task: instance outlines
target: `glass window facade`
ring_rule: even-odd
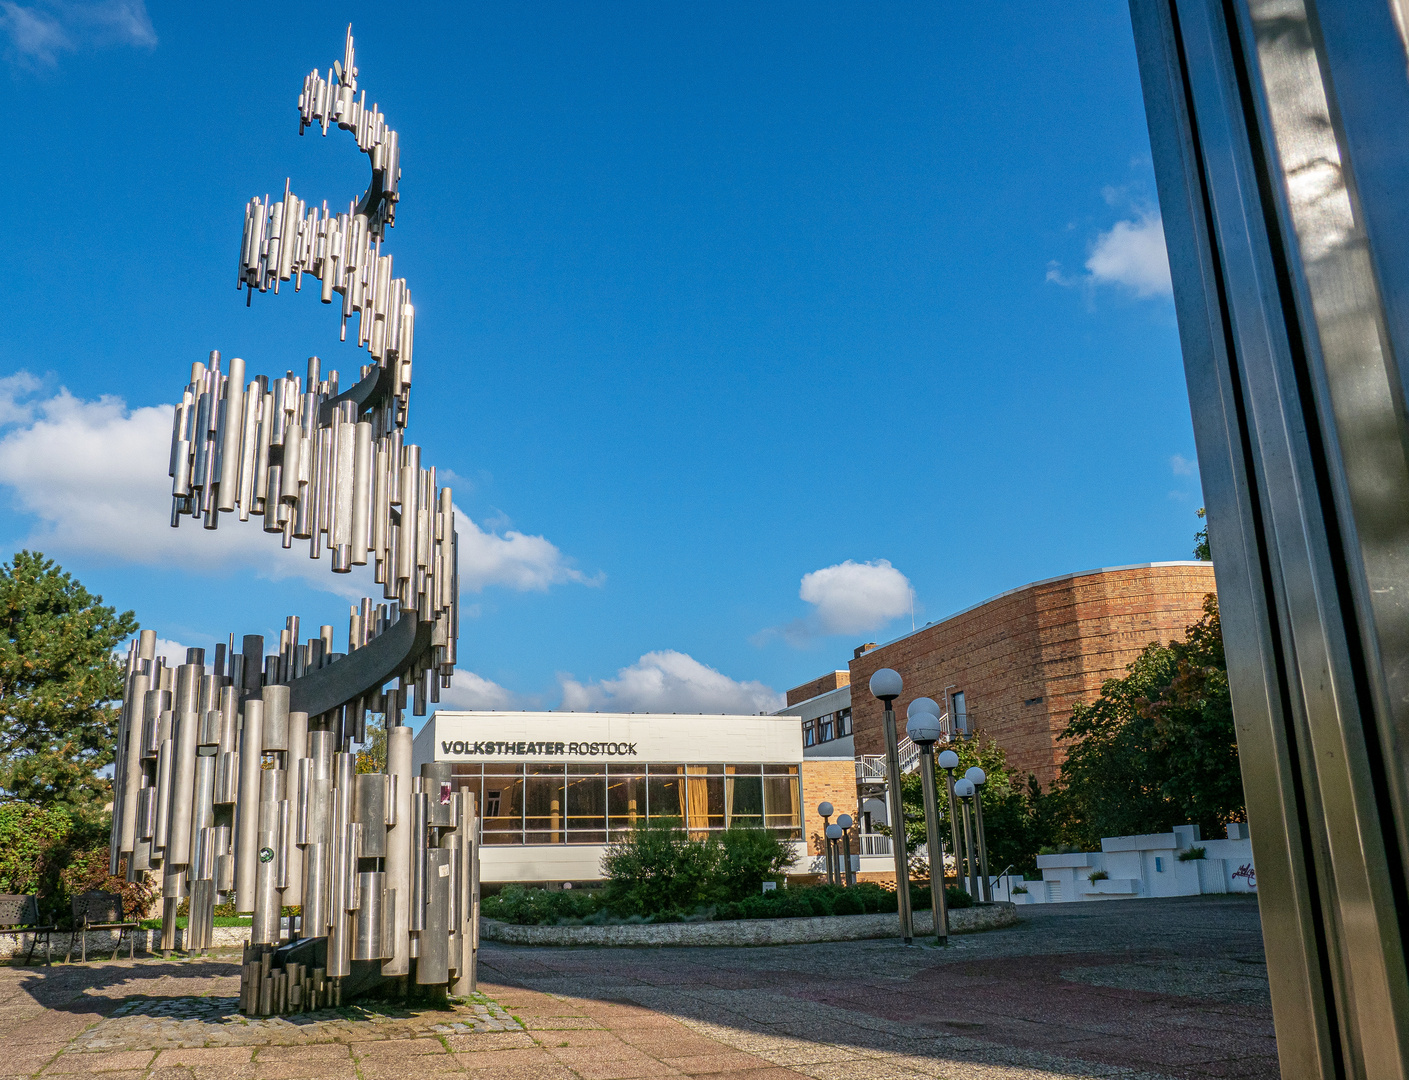
[[[453,768],[456,787],[474,793],[483,815],[483,843],[503,845],[542,844],[602,844],[616,838],[638,820],[671,818],[683,824],[693,837],[701,837],[733,825],[767,826],[785,840],[802,838],[797,765],[663,764],[642,765],[520,764],[454,764]]]
[[[804,721],[802,726],[804,747],[808,747],[842,738],[853,733],[850,707],[811,720]]]

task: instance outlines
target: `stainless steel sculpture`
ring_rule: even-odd
[[[1409,533],[1409,56],[1404,4],[1387,0],[1134,0],[1131,6],[1209,522],[1252,838],[1282,1076],[1289,1078],[1403,1078],[1409,1074]]]
[[[458,604],[456,535],[451,495],[406,438],[415,316],[408,289],[380,248],[398,203],[400,140],[359,90],[350,26],[344,56],[326,75],[311,72],[299,97],[300,135],[309,125],[351,131],[373,167],[369,189],[343,213],[307,206],[286,187],[281,201],[253,198],[246,209],[237,283],[251,295],[309,276],[319,281],[324,304],[341,297],[342,338],[356,313],[358,342],[372,357],[348,390],[312,356],[305,375],[246,380],[243,360],[197,362],[175,413],[170,464],[173,528],[187,515],[215,530],[223,512],[255,517],[286,546],[306,539],[314,560],[327,548],[335,574],[370,564],[386,604],[367,598],[351,610],[346,653],[335,651],[331,625],[304,643],[294,616],[268,656],[260,635],[216,645],[209,666],[203,649],[189,649],[185,664],[171,669],[155,653],[156,635],[145,630],[129,653],[114,780],[111,870],[125,857],[129,879],[159,869],[163,882],[162,949],[174,948],[179,904],[190,902],[186,949],[209,947],[215,906],[225,896],[254,918],[240,992],[244,1012],[264,1015],[332,1004],[385,980],[464,993],[474,988],[478,890],[478,820],[471,796],[453,790],[448,766],[432,764],[411,775],[411,729],[402,723],[404,708],[423,716],[454,670]],[[388,749],[384,773],[357,774],[353,744],[366,741],[368,713],[385,717]]]

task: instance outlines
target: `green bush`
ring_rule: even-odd
[[[41,921],[68,925],[71,919],[71,897],[86,891],[98,890],[122,895],[125,913],[130,916],[144,915],[161,888],[159,881],[146,879],[129,885],[125,880],[125,866],[120,866],[119,876],[109,876],[108,822],[79,816],[62,807],[41,807],[19,802],[0,804],[0,886],[11,893],[32,893],[38,895]]]
[[[1178,860],[1182,862],[1193,861],[1197,861],[1206,859],[1206,848],[1202,846],[1193,846],[1178,853]]]
[[[480,902],[483,916],[518,925],[606,925],[649,922],[660,923],[709,918],[719,921],[849,915],[896,912],[897,904],[894,890],[868,881],[849,888],[829,884],[783,888],[753,894],[707,906],[702,904],[688,910],[680,906],[649,912],[612,907],[610,889],[546,890],[513,884]],[[975,902],[966,892],[954,885],[946,888],[947,905],[952,909],[971,907]],[[927,910],[931,904],[928,886],[912,886],[912,909]]]
[[[530,888],[511,883],[496,895],[481,899],[481,915],[501,921],[520,925],[561,924],[572,921],[582,921],[598,913],[601,907],[596,890],[553,890]]]
[[[779,839],[774,832],[760,828],[734,826],[707,841],[717,849],[713,870],[713,894],[707,900],[718,902],[737,900],[760,893],[763,882],[782,872],[796,860],[789,844]]]
[[[762,882],[785,869],[794,859],[790,846],[768,830],[738,826],[702,839],[692,839],[679,823],[670,819],[653,819],[638,825],[609,847],[601,863],[608,882],[602,903],[619,917],[681,918],[698,915],[713,905],[741,900],[761,891]]]
[[[614,911],[622,915],[655,916],[676,910],[691,911],[705,901],[711,891],[715,854],[706,843],[692,841],[686,832],[670,819],[652,819],[635,826],[620,840],[610,845],[602,860],[602,868],[608,881],[606,903]]]

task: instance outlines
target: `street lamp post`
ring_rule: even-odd
[[[965,776],[974,786],[975,827],[979,865],[982,877],[983,900],[991,902],[991,886],[982,811],[981,790],[986,781],[986,773],[982,768],[976,765],[966,771]]]
[[[977,789],[967,777],[962,777],[954,782],[954,790],[960,804],[963,821],[962,827],[969,856],[967,865],[968,887],[971,896],[977,900],[981,898],[978,880],[978,862],[974,855],[977,845],[973,831],[973,826],[969,802],[975,795]]]
[[[828,824],[825,831],[828,850],[829,865],[830,869],[828,878],[829,884],[842,885],[840,858],[840,844],[843,834],[843,830],[839,823]]]
[[[944,853],[940,837],[935,776],[934,745],[941,733],[940,721],[937,713],[938,707],[931,699],[925,698],[912,703],[908,712],[907,735],[919,748],[927,843],[930,863],[930,884],[935,937],[939,945],[946,945],[948,934],[947,908],[944,887]],[[928,711],[928,706],[934,706],[935,712]]]
[[[852,867],[852,859],[850,847],[850,832],[854,823],[850,815],[844,813],[838,816],[837,823],[842,828],[843,874],[843,884],[848,887],[855,886],[855,872]]]
[[[951,829],[952,850],[956,860],[956,874],[962,882],[964,874],[966,848],[960,822],[960,808],[955,793],[955,785],[954,770],[959,766],[959,758],[956,752],[949,748],[938,754],[938,765],[946,771],[946,781]]]
[[[834,863],[830,829],[831,825],[830,818],[834,810],[833,805],[828,801],[824,801],[818,804],[817,811],[824,823],[823,845],[827,882],[830,884],[834,883]]]
[[[890,668],[881,668],[873,674],[869,683],[870,692],[884,704],[884,731],[887,761],[887,791],[899,919],[902,938],[907,945],[914,943],[909,888],[909,879],[896,725],[893,703],[903,690],[903,681],[899,673]]]

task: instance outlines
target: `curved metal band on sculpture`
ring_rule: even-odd
[[[434,626],[433,621],[420,621],[414,613],[407,612],[394,624],[364,646],[325,667],[313,670],[290,682],[290,710],[307,713],[310,717],[324,714],[358,699],[379,688],[392,678],[404,672],[430,649]]]
[[[321,404],[319,408],[319,424],[325,426],[331,423],[340,403],[348,401],[355,403],[360,416],[383,404],[393,396],[393,377],[390,367],[377,365],[362,380],[347,390]]]

